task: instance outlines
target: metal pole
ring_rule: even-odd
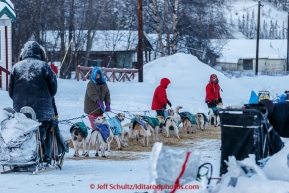
[[[286,70],[288,73],[289,69],[289,11],[288,13],[288,17],[287,21],[288,19],[287,23],[288,21],[287,26],[287,63]]]
[[[257,41],[256,45],[257,43],[256,48],[256,61],[255,74],[257,77],[258,73],[258,63],[259,47],[259,40],[260,24],[260,11],[261,1],[259,0],[258,3],[258,17],[257,32]]]
[[[143,25],[142,8],[142,0],[138,0],[138,40],[137,55],[138,73],[138,80],[139,82],[143,82]]]

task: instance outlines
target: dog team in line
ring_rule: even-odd
[[[97,144],[97,148],[101,148],[101,155],[105,158],[105,151],[107,147],[110,151],[110,144],[114,137],[117,141],[119,151],[121,148],[121,144],[128,147],[128,137],[134,138],[137,141],[141,141],[142,146],[148,146],[149,136],[153,136],[156,140],[160,131],[167,137],[169,137],[169,130],[172,128],[176,137],[179,138],[179,131],[178,127],[180,123],[183,123],[184,132],[191,133],[193,124],[197,124],[200,129],[204,130],[209,122],[204,114],[200,113],[193,115],[188,112],[178,112],[182,107],[178,106],[175,110],[171,109],[165,109],[167,105],[172,106],[167,96],[166,91],[167,87],[170,83],[170,80],[166,78],[161,79],[160,84],[155,90],[151,109],[156,111],[158,117],[149,117],[141,115],[135,115],[131,122],[126,125],[122,126],[121,123],[125,118],[124,113],[118,113],[115,117],[107,119],[103,115],[103,113],[111,112],[110,103],[111,105],[110,92],[103,73],[98,67],[94,67],[91,74],[91,78],[87,85],[84,103],[84,111],[88,116],[93,131],[90,137],[88,148],[84,147],[87,152],[83,152],[84,156],[89,156],[89,150],[91,145]],[[13,101],[13,109],[18,113],[22,107],[27,106],[32,108],[35,112],[36,118],[42,124],[39,126],[41,145],[43,152],[43,158],[44,162],[50,163],[52,158],[48,151],[50,148],[47,141],[51,129],[58,119],[58,115],[54,97],[57,92],[57,68],[47,63],[48,59],[44,48],[35,41],[27,41],[24,45],[19,56],[18,61],[12,68],[8,87],[9,95]],[[213,74],[210,78],[210,81],[206,88],[206,102],[211,110],[212,113],[222,101],[219,93],[220,89],[217,76]],[[70,130],[75,152],[74,156],[79,156],[78,151],[79,144],[82,142],[85,147],[85,139],[88,135],[86,125],[80,122],[73,124]],[[215,125],[217,125],[215,114],[210,113],[209,117],[214,117]],[[125,132],[123,127],[129,126],[129,132]],[[98,152],[94,155],[98,156]]]
[[[219,124],[219,119],[216,113],[217,108],[222,108],[222,99],[220,96],[220,88],[217,77],[214,73],[210,76],[210,80],[206,88],[206,97],[205,101],[209,108],[209,121],[204,113],[192,114],[188,112],[178,112],[183,107],[177,106],[174,111],[172,108],[167,109],[167,105],[172,106],[171,102],[167,98],[166,90],[171,81],[167,78],[162,78],[158,87],[156,88],[153,96],[151,110],[155,110],[157,115],[156,117],[151,117],[143,115],[132,115],[130,123],[125,124],[121,124],[126,118],[124,113],[117,113],[115,117],[109,118],[108,119],[102,114],[111,111],[110,104],[110,92],[103,73],[100,68],[94,67],[91,73],[91,78],[87,85],[84,103],[84,111],[88,116],[92,130],[88,144],[86,144],[86,140],[88,127],[79,122],[70,127],[70,131],[74,148],[74,157],[79,157],[78,149],[83,148],[82,156],[89,157],[89,151],[91,146],[95,146],[95,156],[99,156],[98,150],[101,150],[101,157],[106,157],[105,150],[110,151],[110,145],[113,139],[115,139],[118,146],[118,150],[122,150],[121,145],[128,147],[129,138],[133,138],[135,142],[140,141],[142,146],[148,146],[150,135],[157,141],[159,133],[163,133],[164,136],[169,137],[169,131],[170,129],[174,130],[174,135],[179,139],[179,126],[182,122],[183,131],[188,134],[193,132],[193,125],[195,124],[199,129],[204,130],[213,118],[215,127]],[[125,130],[124,127],[129,127],[129,131]]]

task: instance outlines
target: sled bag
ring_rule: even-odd
[[[254,154],[256,158],[256,162],[261,159],[265,158],[279,151],[283,146],[280,138],[272,128],[270,132],[268,132],[269,129],[267,117],[260,110],[256,109],[233,109],[229,110],[220,110],[221,132],[221,158],[220,175],[227,173],[227,164],[223,161],[228,160],[228,156],[235,156],[237,160],[242,160],[248,157],[249,154]]]

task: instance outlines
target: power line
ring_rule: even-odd
[[[251,7],[243,8],[239,10],[235,10],[235,12],[238,12],[243,10],[247,10],[253,7],[258,6],[258,4],[252,6]]]

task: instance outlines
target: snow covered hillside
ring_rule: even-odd
[[[235,32],[234,34],[235,38],[240,39],[246,38],[255,39],[256,37],[257,22],[258,14],[258,1],[254,0],[227,0],[228,5],[226,10],[227,20],[230,24]],[[278,9],[271,3],[261,1],[260,24],[260,38],[265,39],[284,39],[288,36],[286,34],[288,13],[282,10],[283,3],[279,5]],[[242,31],[243,33],[239,32]]]

